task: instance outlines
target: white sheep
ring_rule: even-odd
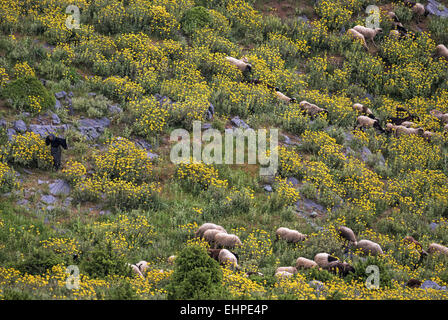
[[[281,92],[280,92],[279,88],[275,88],[275,92],[278,99],[287,103],[295,102],[296,100],[295,98],[291,98],[287,96]]]
[[[127,263],[127,265],[131,267],[132,271],[143,279],[144,279],[144,277],[142,273],[139,268],[140,267],[135,266],[137,265]]]
[[[295,242],[303,241],[306,239],[306,235],[305,235],[301,233],[296,230],[292,230],[287,228],[281,228],[280,233],[279,230],[280,228],[276,231],[277,237],[287,241],[288,242],[297,243]]]
[[[326,109],[318,107],[317,105],[307,102],[309,101],[304,100],[299,103],[299,106],[309,114],[312,116],[314,116],[320,113],[327,113],[328,115],[328,111]]]
[[[434,56],[437,57],[443,57],[448,60],[448,49],[445,45],[441,44],[440,44],[436,46],[436,48]]]
[[[357,117],[357,123],[356,128],[368,128],[373,127],[377,129],[382,132],[384,132],[384,129],[380,126],[378,121],[377,119],[373,119],[369,117],[360,115],[362,116],[360,116]]]
[[[380,245],[379,244],[372,241],[363,239],[363,240],[358,241],[357,245],[356,247],[360,249],[366,254],[370,254],[374,255],[383,254],[383,251]]]
[[[428,248],[428,253],[440,253],[446,255],[448,255],[448,247],[444,246],[440,244],[435,243],[431,243]]]
[[[224,233],[225,229],[224,228],[218,225],[211,223],[203,223],[205,224],[201,225],[195,233],[195,236],[198,237],[202,238],[204,233],[208,230],[211,229],[215,229],[222,230]]]
[[[275,277],[280,278],[288,278],[293,276],[295,275],[286,271],[275,272]]]
[[[354,234],[353,230],[347,227],[343,226],[339,226],[338,231],[339,235],[343,238],[348,242],[354,242],[352,243],[356,246],[357,243],[355,234]]]
[[[238,262],[236,257],[233,253],[226,249],[221,249],[218,255],[218,261],[222,264],[229,264],[229,262],[231,266],[236,269],[239,269]]]
[[[167,260],[169,264],[172,264],[170,265],[174,264],[175,258],[176,260],[176,255],[173,255],[169,256]]]
[[[222,230],[216,229],[209,229],[204,232],[203,237],[207,242],[212,243],[216,240],[215,239],[216,234],[221,233],[227,233],[227,232]]]
[[[296,268],[299,269],[308,269],[318,267],[318,264],[314,261],[303,257],[299,257],[296,261]]]
[[[276,273],[285,271],[286,272],[293,274],[296,274],[298,272],[296,268],[294,267],[279,267],[276,269]]]
[[[248,62],[247,58],[242,58],[245,60],[240,60],[230,56],[227,56],[225,59],[234,65],[240,70],[243,72],[247,70],[248,71],[250,72],[252,68],[252,65],[248,63]]]
[[[338,261],[338,258],[332,256],[327,253],[319,253],[315,255],[314,260],[319,266],[319,267],[326,268],[330,265],[330,263],[334,261]]]
[[[434,134],[433,132],[429,131],[424,131],[422,135],[422,137],[429,141],[430,141]]]
[[[369,115],[373,115],[373,113],[368,107],[363,105],[363,104],[358,103],[354,103],[352,106],[353,109],[359,112]]]
[[[136,265],[142,273],[142,274],[146,272],[145,271],[149,268],[149,266],[147,262],[142,260],[143,261],[138,262]]]
[[[364,36],[364,38],[366,41],[371,40],[375,47],[376,47],[376,45],[374,41],[374,37],[379,33],[381,33],[383,32],[382,28],[370,28],[359,25],[356,26],[352,28]]]
[[[368,47],[366,43],[365,37],[360,33],[354,29],[348,29],[348,31],[347,31],[352,37],[353,38],[357,40],[360,40],[363,46],[367,51],[368,49]]]
[[[233,234],[221,233],[219,233],[215,235],[215,245],[218,246],[232,248],[239,246],[242,246],[242,243],[237,235]]]
[[[405,121],[401,123],[401,125],[406,127],[409,128],[414,126],[415,124],[414,122],[410,121]]]
[[[439,120],[443,122],[444,123],[448,123],[448,113],[444,113],[438,110],[434,109],[430,111],[430,114],[435,117]]]
[[[426,16],[427,14],[426,10],[423,4],[419,3],[414,3],[416,4],[412,7],[412,11],[417,15],[417,21],[419,24],[421,16]]]
[[[408,128],[402,125],[397,125],[399,126],[395,126],[395,131],[397,136],[408,135],[416,135],[423,136],[424,132],[424,129],[420,128]]]

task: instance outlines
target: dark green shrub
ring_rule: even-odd
[[[193,34],[197,30],[211,25],[213,21],[213,17],[207,9],[201,6],[197,6],[187,10],[181,20],[181,25],[184,32],[188,34]]]
[[[15,80],[8,83],[2,91],[2,97],[8,101],[11,105],[14,108],[21,111],[27,111],[37,113],[52,107],[55,103],[55,98],[42,84],[37,78],[30,76],[26,76]],[[39,102],[40,110],[32,104],[30,97],[36,97]]]
[[[16,267],[19,271],[23,273],[36,274],[41,274],[45,273],[47,269],[49,269],[55,265],[60,264],[65,262],[63,258],[59,256],[52,251],[44,248],[39,248],[33,247],[30,255],[24,259],[26,260],[19,263]]]
[[[14,289],[8,288],[3,291],[3,299],[6,300],[32,300],[32,296],[28,293],[18,289]]]
[[[223,276],[218,262],[209,257],[204,248],[196,246],[191,246],[182,250],[176,260],[175,268],[170,282],[167,287],[168,293],[168,299],[220,299],[223,293],[222,280]]]
[[[105,299],[108,300],[134,300],[138,299],[138,296],[133,288],[129,282],[123,280],[118,283],[117,286],[112,287],[110,290],[106,291],[105,295]]]

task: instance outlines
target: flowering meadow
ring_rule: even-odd
[[[282,1],[245,0],[0,0],[0,299],[12,300],[29,299],[147,299],[192,298],[179,289],[185,265],[203,264],[213,271],[209,299],[338,300],[448,300],[448,54],[437,54],[441,44],[448,46],[448,20],[429,14],[419,17],[403,1],[377,0],[294,1],[288,6]],[[242,123],[253,129],[279,129],[278,162],[276,176],[259,176],[260,164],[210,164],[190,158],[190,163],[173,163],[169,158],[174,142],[169,138],[174,129],[192,130],[194,120],[223,134]],[[218,245],[196,236],[197,229],[206,222],[218,224],[242,241],[230,249],[238,259],[238,267],[214,261],[204,253]],[[295,267],[299,256],[312,260],[323,251],[353,266],[352,272],[341,275],[321,267],[298,270],[289,277],[276,275],[277,267]],[[347,30],[366,23],[368,5],[378,6],[380,31],[364,44]],[[68,149],[62,151],[62,171],[52,170],[53,158],[44,137],[50,133],[67,139]],[[349,243],[337,232],[340,226],[352,228],[357,240],[371,240],[381,246],[382,254],[370,254]],[[286,241],[275,236],[278,227],[286,227],[305,235],[301,241]],[[379,269],[379,286],[368,287],[369,265]],[[387,124],[408,121],[407,128],[389,130]],[[359,126],[361,113],[376,125]],[[307,112],[303,105],[315,105],[326,112]],[[434,243],[444,246],[447,252],[427,250]],[[238,59],[245,69],[228,62],[228,56]],[[79,13],[66,13],[67,6],[75,6]],[[357,103],[365,107],[362,112],[352,106]],[[401,26],[389,15],[392,10]],[[404,239],[410,236],[417,241],[410,243]]]

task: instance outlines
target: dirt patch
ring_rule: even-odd
[[[303,14],[304,14],[311,20],[317,18],[312,3],[312,1],[296,1],[290,0],[288,1],[267,1],[263,3],[257,3],[255,6],[256,9],[260,11],[265,15],[274,15],[279,17],[283,19],[289,18]]]

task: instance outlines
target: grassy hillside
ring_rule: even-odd
[[[0,299],[156,299],[179,298],[244,299],[447,299],[447,289],[419,288],[422,282],[448,286],[448,255],[433,253],[422,256],[419,248],[402,240],[411,235],[427,250],[431,242],[448,246],[448,139],[444,123],[429,112],[435,109],[448,114],[448,58],[434,56],[437,44],[448,44],[448,20],[431,14],[419,17],[402,1],[339,0],[335,1],[197,0],[6,0],[0,2]],[[172,130],[183,128],[191,132],[196,119],[223,133],[235,126],[231,120],[237,116],[253,129],[279,129],[279,166],[276,176],[259,176],[260,164],[174,164],[170,159]],[[243,245],[231,250],[238,255],[239,271],[212,263],[203,251],[191,248],[209,248],[207,241],[193,237],[198,227],[205,222],[217,223],[240,238]],[[294,266],[298,257],[312,258],[324,251],[352,265],[356,271],[342,277],[322,269],[301,270],[291,278],[275,278],[276,267]],[[399,135],[370,128],[354,130],[360,113],[351,107],[356,102],[368,107],[383,129],[391,119],[413,115],[413,127],[432,133],[430,139],[416,134]],[[380,7],[380,32],[366,49],[346,31],[356,25],[365,25],[368,5]],[[384,254],[371,256],[353,247],[348,251],[337,229],[341,224],[352,229],[358,238],[378,242]],[[62,171],[53,171],[50,150],[43,140],[49,131],[67,139],[68,149],[62,151]],[[309,237],[294,244],[276,239],[275,232],[280,226],[295,229]],[[368,265],[378,266],[380,273],[379,289],[367,289]],[[76,265],[80,273],[79,288],[67,288],[67,266]],[[243,72],[229,63],[224,57],[247,58],[253,70]],[[329,111],[313,116],[303,111],[298,102],[305,100]],[[399,38],[389,32],[396,28],[388,13],[393,10],[408,34]],[[150,264],[142,279],[126,265],[144,260]],[[79,29],[67,29],[75,22],[65,11],[70,4],[79,8]],[[278,99],[273,86],[298,103],[287,103]],[[211,276],[204,281],[197,270],[206,270]],[[180,282],[185,274],[193,286]],[[172,265],[168,256],[182,257]]]

